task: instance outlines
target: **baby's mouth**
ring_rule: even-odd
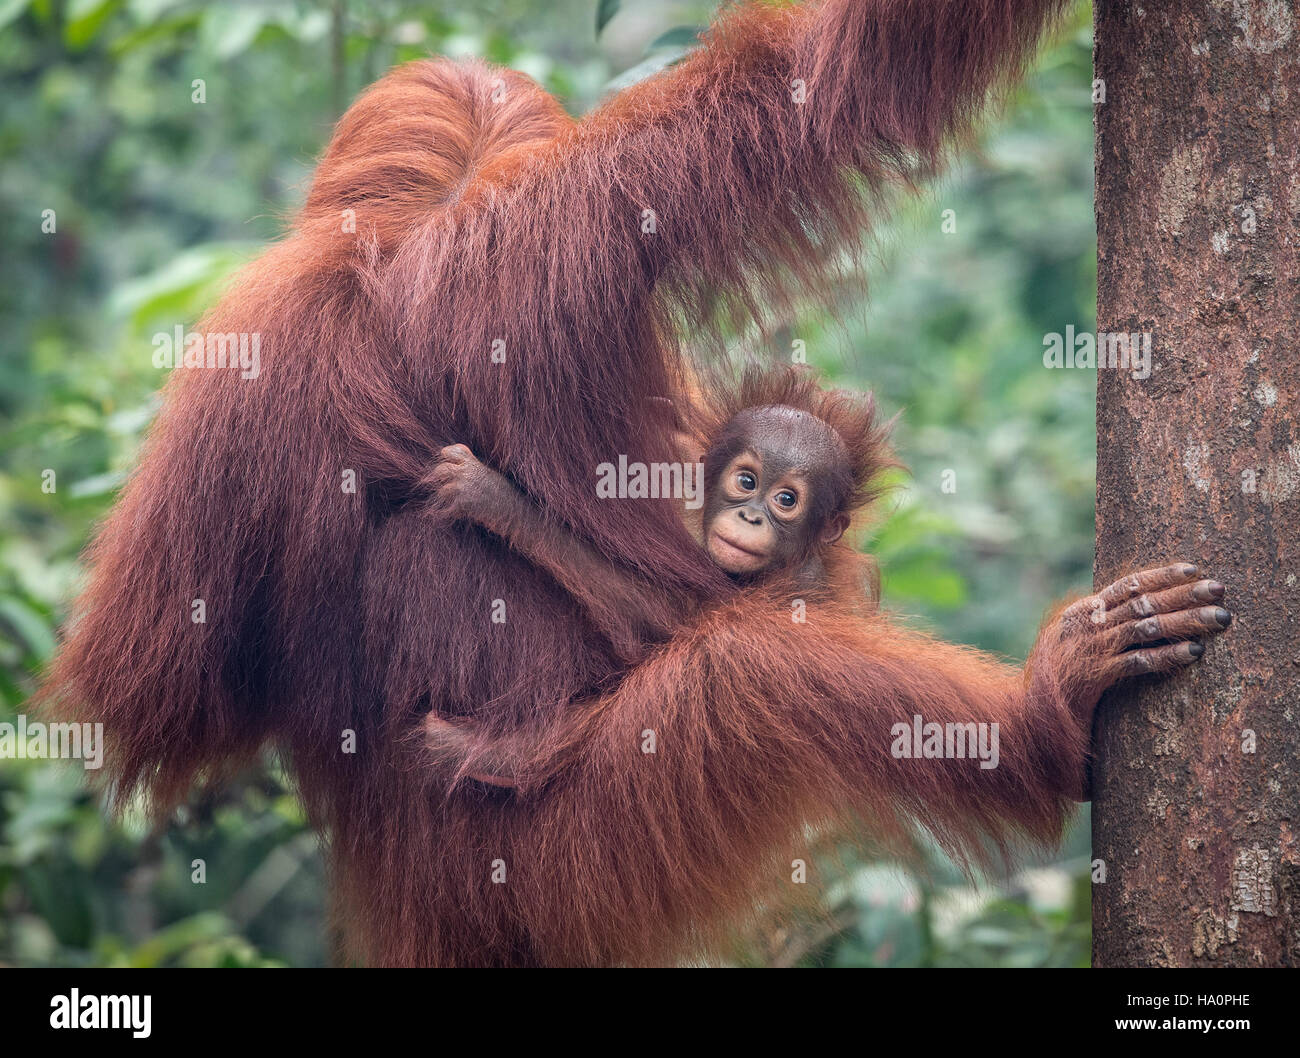
[[[744,565],[751,565],[755,560],[762,561],[765,557],[761,552],[757,552],[738,543],[728,538],[715,529],[710,535],[711,551],[719,562],[737,562]]]

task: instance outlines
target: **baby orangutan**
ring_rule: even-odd
[[[819,389],[805,371],[749,372],[737,387],[721,389],[711,405],[699,409],[701,434],[710,441],[704,462],[700,539],[712,560],[741,585],[787,575],[793,593],[814,593],[825,586],[827,553],[849,527],[852,512],[874,497],[872,482],[878,470],[893,463],[885,443],[888,427],[877,425],[872,397]],[[616,567],[547,514],[504,476],[481,463],[466,445],[446,446],[427,483],[434,491],[430,510],[486,528],[546,570],[579,602],[625,663],[634,665],[655,642],[664,640],[692,609],[692,600],[653,591],[634,574]],[[470,726],[431,715],[425,725],[435,755],[449,762],[458,759],[457,747],[477,734]],[[515,786],[508,776],[477,773],[470,776],[493,785]],[[759,396],[781,402],[736,407]]]
[[[698,534],[711,559],[741,585],[788,574],[793,590],[813,590],[825,584],[827,551],[847,530],[853,513],[876,497],[876,473],[894,463],[887,446],[888,425],[878,424],[872,396],[820,389],[806,370],[749,370],[733,385],[720,384],[693,409],[695,433],[708,444],[703,459],[704,502]],[[652,642],[666,638],[692,608],[692,599],[667,597],[598,554],[498,472],[482,464],[465,444],[446,447],[426,483],[433,493],[428,510],[445,517],[473,523],[497,535],[555,578],[583,607],[623,660],[634,664]]]
[[[791,571],[801,584],[816,585],[824,575],[821,552],[841,537],[850,522],[848,510],[855,484],[845,445],[833,428],[805,411],[786,406],[747,408],[731,420],[705,458],[705,501],[701,530],[704,545],[715,564],[739,581],[750,582],[761,575]],[[534,503],[502,475],[479,461],[465,444],[445,447],[430,482],[437,490],[433,506],[451,517],[471,522],[498,534],[564,583],[577,577],[624,578],[572,534],[549,523]]]

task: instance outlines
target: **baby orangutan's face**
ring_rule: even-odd
[[[803,478],[787,471],[779,473],[764,472],[764,460],[757,452],[747,451],[738,456],[726,467],[718,483],[719,502],[705,526],[705,545],[713,561],[725,571],[735,574],[752,574],[792,562],[806,538],[807,485]]]
[[[794,566],[819,547],[838,538],[848,521],[838,512],[829,512],[813,491],[821,485],[827,462],[844,458],[828,438],[829,429],[817,419],[787,408],[750,409],[728,425],[727,442],[712,454],[726,463],[709,491],[703,524],[705,546],[714,563],[730,574],[747,576]]]

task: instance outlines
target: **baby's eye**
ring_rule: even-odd
[[[797,503],[797,497],[793,491],[787,489],[783,489],[776,494],[774,498],[776,503],[784,509],[788,510],[793,508]]]
[[[757,484],[755,476],[751,473],[747,471],[740,471],[735,478],[740,489],[746,492],[751,492],[756,488]]]

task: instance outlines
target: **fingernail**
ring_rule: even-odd
[[[1182,572],[1185,577],[1193,577],[1197,572],[1197,568],[1195,565],[1187,564],[1182,567]]]
[[[1204,644],[1199,641],[1193,641],[1189,643],[1188,647],[1190,655],[1194,658],[1198,658],[1202,656],[1205,650]]]
[[[1229,612],[1222,608],[1216,608],[1214,615],[1214,619],[1221,627],[1226,628],[1231,621],[1231,616]]]
[[[1193,596],[1200,601],[1218,601],[1223,597],[1225,590],[1224,585],[1216,581],[1202,581],[1197,584],[1193,591]]]

